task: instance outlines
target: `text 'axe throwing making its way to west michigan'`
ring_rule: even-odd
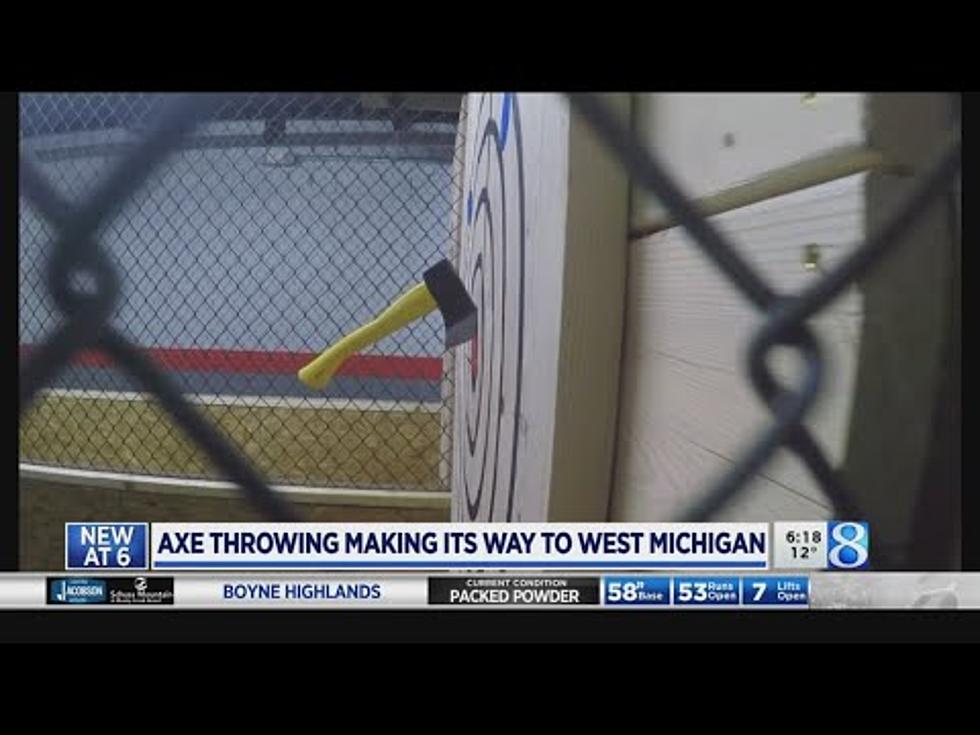
[[[342,338],[299,371],[298,376],[303,383],[314,390],[322,390],[347,358],[438,308],[445,321],[445,344],[447,349],[469,341],[475,333],[477,325],[477,309],[461,280],[447,259],[442,260],[424,272],[423,281],[402,295],[375,319]]]

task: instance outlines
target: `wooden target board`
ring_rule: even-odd
[[[617,389],[604,372],[617,377],[624,273],[627,190],[625,178],[608,159],[595,166],[600,149],[572,116],[564,98],[545,94],[468,94],[466,117],[465,156],[461,193],[462,221],[458,270],[479,310],[477,335],[455,353],[454,367],[453,518],[458,521],[541,521],[570,515],[598,521],[604,518],[612,456],[612,444],[576,454],[575,467],[555,464],[585,434],[597,430],[612,435]],[[581,344],[592,358],[588,375],[565,367],[569,347]],[[582,487],[557,487],[566,470],[582,478]],[[616,253],[599,266],[598,236]],[[574,299],[590,300],[598,308],[584,312],[569,307]],[[575,222],[580,218],[591,223],[585,232]],[[594,199],[584,195],[593,190],[603,193]]]

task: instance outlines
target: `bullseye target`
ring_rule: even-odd
[[[525,238],[525,199],[522,142],[518,98],[513,94],[484,94],[469,108],[476,118],[468,141],[463,193],[465,217],[460,250],[459,271],[479,311],[477,333],[468,345],[463,347],[455,363],[456,404],[455,408],[454,513],[458,521],[509,521],[521,519],[516,495],[519,423],[521,412],[523,364],[526,357],[524,341]]]

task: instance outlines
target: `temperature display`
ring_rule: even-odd
[[[774,522],[773,547],[773,568],[778,569],[824,569],[827,565],[827,550],[828,524],[824,522]]]

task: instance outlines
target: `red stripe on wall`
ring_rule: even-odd
[[[172,371],[188,371],[246,373],[294,374],[300,369],[317,354],[283,351],[260,351],[193,348],[173,348],[151,347],[144,350],[158,365]],[[438,381],[442,375],[442,359],[437,357],[417,357],[386,355],[353,355],[338,370],[338,375],[357,377],[393,378]],[[114,361],[99,351],[87,350],[75,357],[74,364],[90,367],[112,367]],[[20,345],[20,357],[26,357],[34,345]]]

